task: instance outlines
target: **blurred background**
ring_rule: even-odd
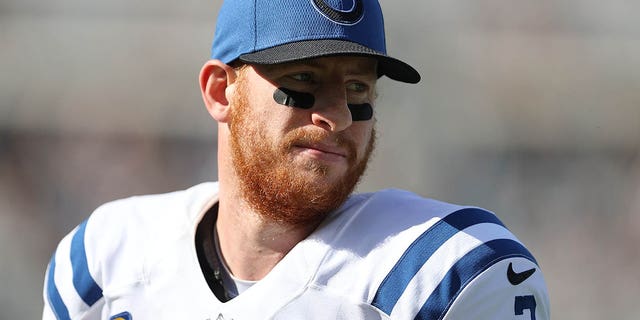
[[[360,190],[369,191],[390,187],[406,188],[425,196],[457,203],[478,205],[494,211],[525,242],[538,259],[549,286],[553,319],[637,319],[637,301],[640,296],[640,65],[640,2],[623,0],[466,1],[450,0],[383,0],[389,52],[414,64],[424,76],[419,85],[405,85],[382,79],[377,112],[380,136],[377,152]],[[42,281],[46,265],[58,241],[102,203],[129,195],[167,192],[216,178],[216,126],[202,107],[196,75],[208,55],[220,0],[114,0],[102,3],[73,0],[0,0],[0,319],[39,319]]]

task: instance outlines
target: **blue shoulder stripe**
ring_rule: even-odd
[[[387,314],[390,314],[401,295],[411,280],[428,259],[436,252],[438,248],[458,232],[470,226],[482,223],[492,223],[505,227],[494,214],[478,208],[465,208],[452,213],[447,216],[436,223],[413,242],[398,261],[383,281],[375,294],[372,304]]]
[[[58,320],[64,320],[71,319],[69,315],[68,310],[61,297],[57,288],[54,278],[56,265],[55,258],[55,252],[49,264],[49,271],[47,279],[47,294],[49,302],[53,312]]]
[[[456,298],[465,287],[480,274],[499,261],[509,258],[516,257],[523,257],[535,263],[535,259],[531,254],[522,244],[510,239],[498,239],[484,243],[468,253],[457,262],[449,271],[424,304],[415,319],[422,319],[426,320],[437,319],[442,319]]]
[[[91,306],[103,297],[102,290],[91,276],[88,266],[84,240],[87,221],[85,220],[79,227],[72,239],[71,246],[71,251],[70,255],[73,272],[73,283],[77,292],[84,302],[89,306]]]

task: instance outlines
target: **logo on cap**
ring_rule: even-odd
[[[357,23],[362,19],[364,15],[364,11],[363,0],[353,0],[354,3],[351,9],[345,11],[336,9],[331,6],[324,1],[326,0],[311,0],[312,3],[317,10],[323,15],[330,20],[335,22],[339,24],[349,25],[353,25]]]

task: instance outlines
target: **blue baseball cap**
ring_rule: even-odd
[[[237,60],[245,63],[262,64],[275,64],[319,57],[343,55],[369,56],[378,59],[378,73],[395,80],[410,83],[420,82],[420,74],[408,64],[387,55],[382,11],[377,0],[225,0],[221,8],[218,17],[212,48],[211,59],[218,59],[227,64]]]

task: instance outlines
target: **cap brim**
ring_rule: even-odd
[[[240,55],[239,59],[245,63],[266,64],[276,64],[314,58],[339,55],[346,55],[369,56],[378,59],[378,71],[379,75],[384,75],[394,80],[409,83],[418,83],[420,80],[420,74],[412,67],[406,63],[376,51],[364,46],[350,41],[330,39],[324,39],[320,40],[316,40],[293,42],[273,47],[250,53]]]

